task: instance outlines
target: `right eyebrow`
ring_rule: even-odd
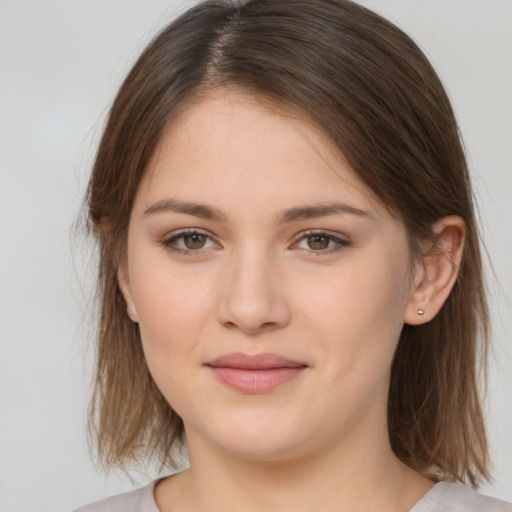
[[[156,203],[145,210],[143,216],[148,216],[171,211],[173,212],[187,214],[206,219],[225,221],[226,219],[225,215],[220,211],[205,205],[201,204],[179,201],[172,199],[166,199]]]
[[[292,222],[304,219],[313,219],[333,215],[352,215],[370,219],[374,219],[373,215],[369,212],[352,206],[345,203],[331,202],[330,203],[326,203],[302,206],[289,209],[278,215],[276,221],[277,224]]]

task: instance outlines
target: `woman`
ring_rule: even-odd
[[[280,510],[506,511],[512,507],[449,481],[477,483],[489,477],[487,445],[478,389],[477,362],[486,352],[487,311],[468,171],[449,101],[433,69],[416,45],[399,28],[349,0],[251,0],[244,2],[206,2],[191,9],[161,32],[143,53],[118,92],[101,141],[89,187],[89,218],[101,250],[99,279],[102,298],[95,397],[92,406],[99,452],[108,467],[153,459],[172,467],[176,449],[186,440],[191,468],[141,489],[82,509],[159,511]]]

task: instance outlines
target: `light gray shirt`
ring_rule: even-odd
[[[409,512],[512,512],[512,504],[479,494],[469,487],[452,483],[440,482],[435,485]],[[139,489],[105,499],[78,509],[74,512],[160,512],[156,504],[153,491],[157,480]]]

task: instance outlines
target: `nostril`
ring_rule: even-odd
[[[279,324],[276,322],[265,322],[261,324],[255,325],[249,325],[245,323],[244,324],[240,322],[226,321],[228,322],[223,322],[224,327],[231,329],[239,329],[250,335],[255,335],[264,332],[270,331],[274,329],[279,328]]]
[[[218,299],[216,315],[219,322],[228,329],[236,328],[248,334],[257,334],[279,328],[287,324],[290,316],[286,296],[283,292],[286,288],[281,281],[282,275],[271,271],[270,264],[268,260],[263,261],[255,257],[254,250],[240,255],[240,260],[225,270],[230,272],[222,274],[222,280],[218,282]]]

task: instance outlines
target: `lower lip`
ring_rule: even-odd
[[[221,367],[210,367],[214,374],[221,382],[234,389],[247,393],[261,393],[269,391],[283,384],[299,377],[306,367],[295,367],[291,368],[287,367],[279,368],[249,370],[245,369]]]

